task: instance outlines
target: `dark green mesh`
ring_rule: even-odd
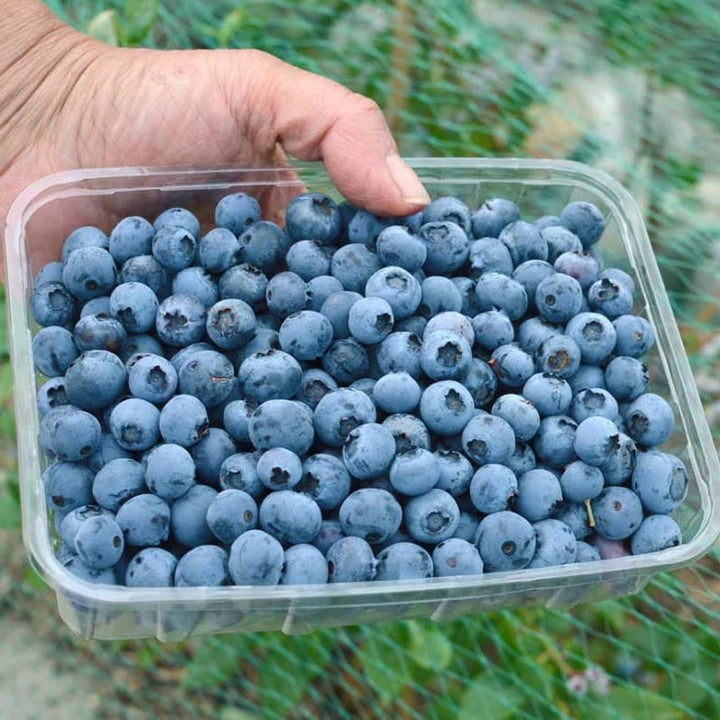
[[[48,3],[69,21],[124,43],[164,47],[259,47],[373,97],[384,108],[404,155],[467,156],[540,156],[576,159],[607,170],[631,190],[645,217],[714,432],[720,423],[720,345],[718,341],[720,281],[720,7],[714,0],[479,1],[433,0],[378,2],[324,0],[243,2],[188,0],[162,3],[156,17],[148,3],[73,1]],[[211,637],[169,646],[148,642],[87,643],[74,638],[59,624],[52,595],[26,568],[18,533],[7,347],[0,334],[0,385],[3,492],[0,503],[0,606],[6,617],[26,624],[37,638],[49,638],[58,671],[83,675],[98,692],[97,715],[104,718],[398,718],[475,720],[479,718],[647,718],[653,720],[720,717],[720,556],[716,550],[689,570],[658,576],[640,596],[562,610],[532,608],[472,616],[451,623],[411,622],[323,631],[299,638],[273,634]]]

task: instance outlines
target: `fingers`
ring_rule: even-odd
[[[251,121],[262,123],[259,133],[265,134],[265,142],[279,142],[289,154],[303,160],[322,160],[339,191],[350,201],[380,215],[406,215],[416,212],[431,201],[415,172],[401,158],[380,108],[369,98],[353,93],[341,85],[323,77],[301,70],[259,52],[257,60],[263,69],[257,75],[258,81],[250,92],[252,102],[269,107],[269,117],[261,113],[253,113]]]

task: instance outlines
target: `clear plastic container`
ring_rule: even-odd
[[[608,226],[600,246],[605,262],[632,272],[637,286],[635,311],[647,315],[657,332],[656,348],[647,360],[651,371],[651,390],[664,395],[674,407],[677,431],[665,447],[684,458],[691,484],[686,502],[675,514],[684,534],[684,544],[659,553],[551,568],[403,583],[381,582],[304,587],[138,588],[88,584],[67,571],[55,558],[56,535],[45,502],[40,474],[47,463],[39,446],[36,383],[31,356],[31,338],[35,329],[29,309],[32,279],[42,263],[58,257],[61,240],[76,226],[101,223],[108,231],[121,216],[140,213],[151,218],[165,208],[180,205],[191,208],[209,226],[215,201],[228,192],[246,191],[281,203],[302,187],[339,197],[321,165],[297,165],[294,174],[286,169],[241,170],[236,168],[184,169],[119,168],[69,171],[42,179],[22,192],[8,213],[6,233],[7,290],[14,373],[24,541],[30,561],[56,593],[60,616],[81,637],[102,639],[156,637],[166,642],[197,634],[278,630],[288,633],[306,633],[322,627],[416,618],[451,619],[466,614],[533,603],[556,607],[638,592],[654,574],[692,563],[708,551],[720,532],[720,466],[693,377],[638,207],[628,193],[608,175],[577,163],[545,160],[424,159],[410,159],[432,196],[456,195],[475,208],[489,197],[506,197],[518,203],[525,218],[558,213],[569,200],[591,200],[605,213]],[[39,236],[51,250],[30,259],[26,242]]]

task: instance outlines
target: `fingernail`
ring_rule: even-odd
[[[388,170],[404,201],[409,204],[418,205],[428,205],[432,200],[415,173],[409,165],[397,154],[393,154],[387,155],[386,160]]]

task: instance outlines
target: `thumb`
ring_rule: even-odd
[[[266,143],[279,143],[286,152],[302,160],[322,160],[338,190],[351,202],[379,215],[400,216],[415,213],[430,202],[430,197],[415,173],[401,158],[381,110],[371,99],[353,92],[336,82],[302,70],[261,52],[260,59],[267,67],[255,77],[265,80],[257,85],[257,91],[269,108],[271,123],[266,123],[267,118],[253,116],[265,126],[260,130]]]

